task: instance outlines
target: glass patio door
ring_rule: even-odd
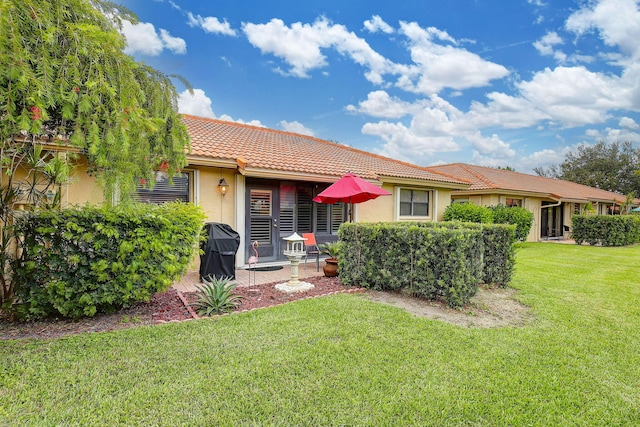
[[[246,259],[253,254],[251,247],[251,243],[255,241],[259,243],[258,251],[259,255],[259,262],[269,262],[277,260],[280,251],[278,226],[279,218],[278,187],[270,187],[262,186],[248,188],[247,201],[247,211],[248,215],[247,228],[247,234],[248,240],[245,245],[246,249]]]
[[[562,235],[563,229],[562,230],[563,224],[562,218],[563,214],[563,206],[552,206],[545,208],[545,204],[543,201],[541,220],[541,237],[546,239],[553,238],[558,238]]]

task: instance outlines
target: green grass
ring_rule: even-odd
[[[139,425],[143,426],[268,425],[335,425],[538,426],[638,425],[640,416],[640,248],[599,248],[552,244],[525,244],[519,251],[514,287],[520,290],[518,298],[531,307],[536,319],[524,328],[468,329],[410,315],[402,310],[368,301],[358,295],[340,295],[303,301],[273,308],[211,319],[58,339],[0,342],[0,425]]]

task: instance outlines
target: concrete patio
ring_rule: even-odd
[[[291,268],[289,263],[276,265],[271,264],[257,267],[274,268],[283,267],[272,271],[255,271],[255,284],[254,281],[254,272],[246,269],[239,268],[235,269],[236,279],[232,281],[240,286],[250,286],[249,273],[251,273],[251,285],[269,283],[284,283],[288,282],[291,276]],[[173,288],[181,292],[192,292],[196,291],[195,285],[200,285],[198,270],[193,270],[188,272],[178,281],[174,283]],[[319,276],[324,276],[322,267],[323,263],[321,260],[319,271],[316,271],[316,264],[310,260],[307,264],[305,269],[304,263],[299,266],[299,279],[303,280],[308,277]]]

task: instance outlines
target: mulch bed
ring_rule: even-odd
[[[0,340],[26,338],[53,338],[86,332],[100,332],[127,328],[137,326],[189,320],[199,317],[186,305],[198,299],[195,293],[181,293],[171,288],[164,293],[155,295],[148,303],[140,303],[132,307],[120,310],[116,313],[77,320],[57,319],[49,319],[41,321],[20,323],[10,322],[0,319]],[[304,279],[305,281],[313,284],[314,288],[305,292],[285,293],[275,289],[275,283],[256,285],[249,287],[244,286],[235,288],[235,292],[244,297],[241,304],[236,311],[243,311],[272,306],[307,298],[342,292],[360,292],[362,288],[347,287],[342,284],[338,278],[331,278],[318,276]]]

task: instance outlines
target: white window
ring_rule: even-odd
[[[430,217],[430,206],[431,192],[432,191],[400,188],[399,205],[399,217]]]
[[[582,207],[580,203],[574,203],[574,209],[573,213],[576,215],[578,215],[582,214]]]

